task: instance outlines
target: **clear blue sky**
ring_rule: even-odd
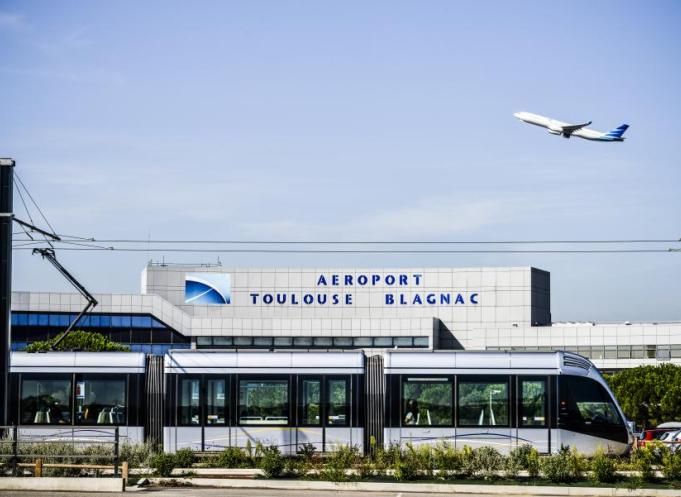
[[[417,239],[488,239],[681,238],[681,61],[681,2],[364,2],[264,2],[0,1],[0,6],[0,155],[17,159],[17,170],[61,233],[108,238]],[[681,320],[681,254],[650,255],[467,255],[221,256],[225,266],[411,266],[532,265],[552,271],[554,320]],[[139,291],[139,275],[148,254],[67,253],[59,257],[92,291]],[[572,122],[594,121],[593,128],[605,131],[629,122],[625,143],[605,144],[551,136],[511,117],[521,109]],[[68,289],[48,264],[25,253],[15,253],[14,287],[19,290]],[[165,260],[187,262],[216,260],[212,255],[167,254]]]

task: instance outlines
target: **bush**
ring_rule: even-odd
[[[476,472],[485,480],[489,480],[494,479],[497,475],[497,471],[504,467],[504,461],[502,456],[494,447],[484,446],[475,450],[475,454]]]
[[[223,450],[211,461],[211,465],[215,467],[226,468],[248,468],[253,466],[252,460],[240,447],[228,447]]]
[[[632,453],[631,459],[634,469],[639,472],[639,479],[645,482],[652,482],[655,478],[655,472],[654,465],[661,464],[670,450],[660,442],[655,441],[649,442],[644,446],[639,448]]]
[[[524,444],[517,447],[510,452],[505,465],[506,475],[511,478],[515,478],[521,470],[527,471],[530,477],[535,478],[539,475],[539,455],[536,449],[532,445]]]
[[[459,452],[449,444],[445,442],[436,445],[433,451],[433,464],[438,473],[441,478],[445,479],[454,477],[461,468],[461,458]]]
[[[297,452],[300,457],[305,461],[310,462],[313,458],[316,452],[316,449],[313,443],[305,443],[300,446]]]
[[[120,460],[128,462],[130,468],[138,468],[148,466],[150,465],[150,459],[154,452],[152,445],[151,443],[135,444],[123,443],[120,447]]]
[[[662,461],[662,470],[663,474],[668,480],[677,481],[681,480],[681,451],[677,450],[673,452],[668,450],[663,456]]]
[[[262,471],[266,479],[267,478],[276,478],[280,476],[284,470],[285,463],[278,446],[271,446],[263,449],[259,462],[259,467]]]
[[[582,468],[583,464],[581,458],[576,451],[563,446],[557,454],[545,458],[541,463],[541,471],[545,477],[553,483],[571,483],[581,478],[582,474]]]
[[[469,478],[475,475],[478,471],[477,466],[477,460],[476,455],[472,448],[466,445],[465,445],[462,450],[460,454],[461,470],[462,475]]]
[[[90,352],[102,352],[106,351],[125,352],[130,351],[130,347],[110,340],[103,335],[98,333],[81,331],[72,331],[56,346],[55,350],[64,351],[78,350]],[[64,335],[61,334],[51,340],[33,342],[24,349],[27,352],[48,352],[52,350],[52,346]]]
[[[358,458],[358,451],[356,447],[344,446],[340,446],[326,461],[320,473],[320,478],[336,482],[347,481],[351,475],[347,474],[348,470],[352,469]]]
[[[174,454],[170,454],[161,452],[153,455],[151,459],[150,464],[151,468],[154,469],[157,474],[162,477],[167,477],[171,475],[173,470],[176,466],[176,459]]]
[[[176,466],[180,468],[191,468],[196,460],[196,456],[193,450],[188,448],[184,448],[179,450],[175,453],[175,458]]]
[[[416,479],[421,468],[421,462],[418,453],[411,444],[408,443],[403,451],[401,451],[400,455],[394,466],[394,476],[399,481],[407,481]]]
[[[591,478],[594,483],[612,483],[617,480],[616,467],[616,463],[614,459],[605,454],[603,450],[599,447],[591,460]]]

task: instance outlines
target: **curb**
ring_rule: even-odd
[[[535,496],[585,496],[608,497],[681,497],[681,490],[667,489],[637,489],[615,488],[559,486],[484,485],[470,484],[403,483],[377,482],[347,482],[339,483],[323,481],[288,480],[221,479],[209,478],[151,478],[151,483],[169,482],[176,481],[181,484],[197,487],[265,489],[278,490],[327,490],[338,491],[418,493],[464,494],[522,495]]]
[[[125,488],[123,478],[84,478],[62,477],[2,477],[0,480],[0,490],[13,490],[17,491],[24,490],[34,491],[93,492],[123,492]]]

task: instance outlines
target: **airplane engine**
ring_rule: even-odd
[[[559,135],[562,134],[562,130],[558,130],[549,128],[547,129],[548,133],[555,135]]]

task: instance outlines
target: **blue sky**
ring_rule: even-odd
[[[100,238],[421,239],[443,240],[681,238],[681,151],[679,147],[681,4],[677,2],[400,2],[24,2],[0,0],[0,155],[16,158],[17,170],[59,232]],[[532,265],[552,272],[552,305],[554,320],[681,320],[681,254],[631,255],[244,255],[221,256],[227,266],[425,266]],[[93,291],[139,291],[139,276],[149,254],[65,253],[59,257]],[[629,122],[625,143],[605,144],[556,137],[514,120],[512,112],[526,110],[573,122],[594,121],[593,128],[604,131]],[[19,290],[68,289],[49,265],[23,252],[15,252],[14,285]],[[166,262],[215,261],[215,254],[166,254]]]

